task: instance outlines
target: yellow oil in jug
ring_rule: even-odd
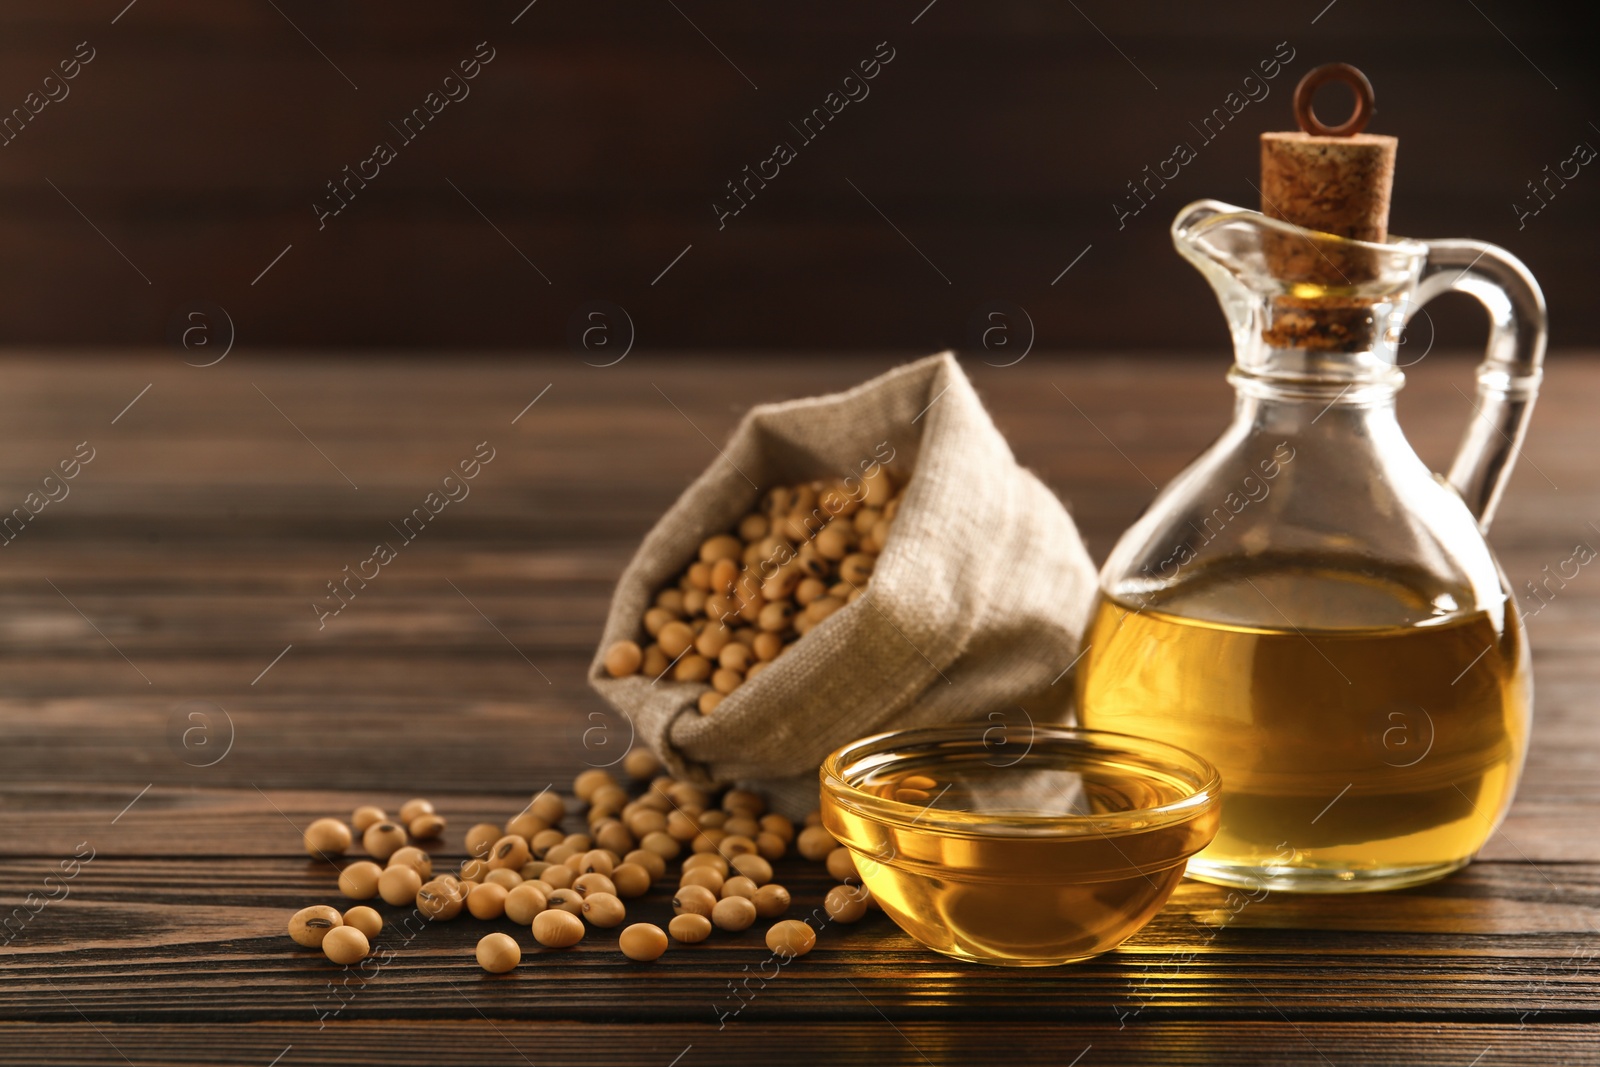
[[[1384,889],[1435,879],[1467,862],[1492,834],[1512,797],[1525,752],[1531,704],[1531,686],[1522,630],[1508,599],[1502,616],[1455,607],[1467,599],[1409,572],[1386,571],[1367,561],[1225,561],[1199,572],[1168,595],[1142,606],[1103,597],[1091,624],[1078,680],[1079,719],[1088,727],[1152,737],[1199,753],[1223,775],[1221,826],[1213,843],[1189,862],[1189,875],[1225,884],[1309,891]]]

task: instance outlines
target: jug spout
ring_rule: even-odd
[[[1235,349],[1235,365],[1230,377],[1242,394],[1360,403],[1391,393],[1403,384],[1400,351],[1405,323],[1424,303],[1443,292],[1456,291],[1475,297],[1489,313],[1490,333],[1485,359],[1479,367],[1475,414],[1447,477],[1486,531],[1526,430],[1540,382],[1547,330],[1544,297],[1528,269],[1507,251],[1476,241],[1391,238],[1382,243],[1354,240],[1305,228],[1215,200],[1201,200],[1184,207],[1170,228],[1175,246],[1210,281],[1228,321]]]
[[[1170,228],[1176,249],[1208,279],[1218,297],[1234,340],[1237,374],[1309,387],[1321,382],[1339,387],[1365,382],[1398,387],[1397,350],[1401,333],[1428,252],[1424,243],[1396,238],[1382,244],[1352,240],[1300,227],[1254,211],[1213,200],[1201,200],[1184,207]]]

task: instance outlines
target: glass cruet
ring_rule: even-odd
[[[1185,207],[1171,227],[1177,249],[1213,284],[1232,331],[1236,361],[1228,376],[1237,393],[1233,424],[1163,491],[1118,542],[1106,564],[1077,682],[1079,718],[1090,727],[1158,738],[1202,754],[1223,773],[1222,827],[1214,843],[1189,862],[1190,875],[1221,884],[1310,892],[1390,889],[1436,879],[1464,865],[1492,834],[1511,802],[1527,748],[1532,683],[1525,638],[1508,586],[1484,536],[1525,432],[1540,378],[1546,328],[1543,295],[1523,265],[1500,248],[1470,240],[1360,242],[1321,233],[1213,200]],[[1410,447],[1396,420],[1395,399],[1404,379],[1397,354],[1403,322],[1427,301],[1446,290],[1470,293],[1489,311],[1488,352],[1477,373],[1476,413],[1447,477],[1432,473]],[[1284,267],[1290,246],[1327,264],[1358,266],[1349,285],[1326,286]]]

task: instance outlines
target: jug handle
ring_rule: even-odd
[[[1547,335],[1546,305],[1539,285],[1519,259],[1491,244],[1465,239],[1423,241],[1429,251],[1414,296],[1405,310],[1406,322],[1429,301],[1444,292],[1463,292],[1475,298],[1489,314],[1490,328],[1485,355],[1476,372],[1477,391],[1472,403],[1475,413],[1461,441],[1447,477],[1477,519],[1480,530],[1486,534],[1524,439],[1540,383]]]

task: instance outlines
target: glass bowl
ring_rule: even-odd
[[[1116,947],[1150,921],[1181,879],[1188,858],[1211,842],[1218,827],[1220,775],[1208,762],[1193,753],[1161,742],[1103,731],[1048,725],[1002,725],[976,722],[880,734],[846,745],[821,764],[821,813],[824,827],[850,851],[865,884],[881,907],[905,932],[930,949],[963,960],[1006,966],[1048,966],[1089,958]]]

